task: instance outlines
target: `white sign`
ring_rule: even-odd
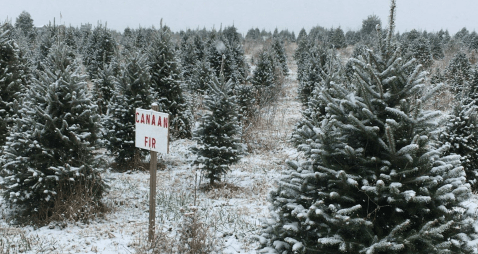
[[[168,142],[169,134],[169,116],[167,113],[163,113],[152,110],[146,110],[137,108],[135,116],[135,145],[136,147],[165,154],[169,152],[169,146]]]

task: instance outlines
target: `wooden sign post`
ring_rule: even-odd
[[[135,134],[135,146],[150,151],[150,186],[149,209],[149,217],[148,240],[154,241],[155,223],[156,185],[157,157],[158,152],[165,154],[169,153],[169,114],[158,112],[159,108],[157,103],[152,103],[152,110],[136,109],[135,120],[136,124],[135,125],[136,129]]]
[[[148,239],[150,242],[153,241],[154,237],[155,229],[155,221],[156,187],[156,183],[157,161],[157,152],[151,150],[150,153],[150,187],[149,210],[149,222],[148,235]],[[153,111],[158,111],[159,109],[158,105],[153,103],[152,108]]]

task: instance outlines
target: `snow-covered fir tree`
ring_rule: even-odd
[[[207,52],[206,57],[212,67],[215,71],[216,75],[220,75],[221,70],[227,80],[231,79],[236,84],[240,83],[245,80],[248,74],[248,67],[245,61],[243,48],[240,39],[240,35],[236,32],[236,28],[225,28],[226,35],[220,32],[212,31],[210,34],[207,44]],[[225,56],[225,60],[224,65],[222,64],[223,60],[223,56]]]
[[[297,79],[300,83],[302,79],[303,81],[303,75],[305,67],[306,69],[306,65],[310,52],[310,50],[314,47],[313,43],[308,40],[306,38],[299,41],[298,42],[298,46],[294,54],[294,58],[296,61],[298,69],[297,70]]]
[[[214,30],[209,33],[208,41],[207,39],[206,46],[206,52],[205,56],[210,64],[211,68],[215,71],[216,76],[218,76],[219,75],[221,70],[222,56],[225,52],[226,48],[226,46],[222,40],[220,40],[220,34],[219,34]]]
[[[309,50],[307,54],[305,54],[301,60],[300,68],[298,68],[298,78],[299,82],[298,91],[299,98],[304,106],[307,106],[310,97],[311,97],[317,83],[321,81],[325,65],[326,65],[328,54],[328,50],[318,44]]]
[[[327,103],[320,98],[323,91],[326,91],[330,89],[333,83],[338,84],[347,84],[348,81],[345,75],[345,69],[336,58],[336,51],[330,51],[325,53],[324,58],[324,64],[318,69],[311,69],[309,75],[314,74],[320,76],[319,77],[310,88],[310,94],[307,95],[307,101],[303,102],[304,109],[302,112],[302,118],[297,123],[291,135],[291,142],[298,146],[306,142],[316,134],[312,131],[309,131],[314,128],[311,126],[320,126],[320,122],[326,117],[326,111]]]
[[[209,62],[205,59],[201,60],[203,61],[198,61],[194,67],[190,83],[190,87],[188,88],[192,91],[197,92],[204,94],[207,89],[208,89],[208,85],[212,80],[212,79],[215,75],[214,71],[210,66]]]
[[[258,106],[256,102],[255,89],[252,85],[248,84],[238,84],[240,85],[235,85],[234,92],[239,110],[239,121],[242,125],[243,128],[247,128],[252,122],[259,111]]]
[[[297,37],[297,42],[300,42],[302,39],[307,38],[307,33],[305,29],[306,28],[302,28],[299,33]]]
[[[33,41],[35,39],[36,35],[36,30],[34,26],[34,21],[31,17],[30,13],[26,12],[27,11],[22,11],[22,13],[16,18],[15,25],[15,29],[25,37],[29,39],[29,41]]]
[[[113,62],[108,65],[104,64],[104,67],[98,69],[95,80],[93,78],[93,90],[92,92],[94,100],[98,106],[98,114],[105,114],[108,109],[108,104],[112,97],[114,93],[115,87],[117,80],[115,70],[117,63]]]
[[[75,28],[70,26],[71,27],[66,28],[65,36],[64,41],[68,47],[69,46],[72,50],[76,50],[77,48],[77,40],[79,40],[79,36],[82,34]]]
[[[453,111],[448,120],[445,130],[441,133],[440,137],[442,141],[450,145],[449,154],[457,154],[462,156],[462,164],[466,173],[467,182],[469,182],[473,190],[475,190],[477,186],[478,174],[478,122],[477,107],[474,102],[467,101],[468,105],[458,101],[453,110]]]
[[[465,170],[467,176],[467,180],[475,191],[478,186],[477,179],[478,181],[478,71],[474,70],[472,76],[472,80],[467,86],[465,95],[461,97],[456,97],[456,104],[447,122],[445,130],[440,135],[441,141],[450,145],[450,149],[448,152],[452,154],[458,154],[462,156],[462,164]]]
[[[168,28],[163,27],[154,34],[148,54],[151,78],[151,91],[153,96],[153,100],[159,104],[159,111],[170,114],[170,128],[172,136],[179,138],[186,138],[191,137],[191,121],[192,117],[187,102],[184,97],[181,85],[181,72],[179,64],[171,39],[171,34]]]
[[[334,29],[331,30],[331,34],[329,39],[329,43],[335,48],[338,49],[346,47],[346,40],[345,35],[343,31],[339,26],[338,28]]]
[[[42,71],[43,67],[41,63],[48,55],[50,51],[50,50],[55,43],[56,42],[58,42],[58,30],[56,26],[54,25],[49,24],[45,29],[43,33],[38,36],[38,44],[39,44],[37,48],[36,46],[36,50],[35,54],[33,58],[29,60],[30,62],[33,70],[38,70]]]
[[[433,59],[438,60],[440,60],[444,58],[443,45],[438,35],[433,35],[429,37],[430,45],[430,49]]]
[[[466,210],[461,204],[471,196],[470,186],[465,181],[465,174],[458,155],[442,156],[448,146],[438,146],[434,133],[440,112],[426,111],[421,106],[431,98],[429,94],[422,93],[425,72],[412,61],[403,62],[393,44],[393,26],[390,26],[387,39],[379,42],[380,52],[370,52],[353,60],[355,79],[352,87],[333,83],[330,89],[322,91],[321,98],[327,105],[326,111],[327,115],[318,125],[311,124],[310,131],[315,134],[298,148],[306,154],[305,162],[287,161],[289,169],[278,183],[276,189],[270,193],[271,217],[259,240],[267,246],[260,252],[269,253],[473,253],[473,246],[468,245],[472,235],[474,221],[465,214]],[[394,1],[392,1],[391,16],[393,22],[394,10]]]
[[[198,60],[202,60],[205,58],[206,52],[204,51],[206,51],[204,42],[201,36],[200,35],[196,35],[193,39],[193,43],[196,56],[196,57]]]
[[[134,140],[135,135],[134,130],[135,126],[134,117],[136,108],[150,109],[153,98],[151,95],[151,80],[150,69],[147,56],[137,51],[138,52],[128,52],[121,67],[117,83],[115,85],[114,94],[108,106],[108,113],[104,120],[106,147],[110,153],[114,156],[117,170],[125,170],[130,169],[135,166],[137,161],[143,157],[140,149],[135,147]]]
[[[91,79],[97,78],[98,72],[104,67],[108,65],[115,56],[116,44],[109,30],[101,25],[98,25],[93,31],[91,35],[89,35],[87,44],[84,52],[83,59],[85,65],[89,75]]]
[[[52,215],[48,211],[53,205],[60,191],[65,198],[74,195],[88,195],[94,202],[98,202],[107,186],[101,177],[100,172],[94,165],[95,161],[93,152],[97,147],[99,124],[99,118],[87,87],[86,78],[81,72],[80,63],[72,57],[72,52],[64,43],[54,45],[43,63],[43,70],[38,75],[39,79],[33,79],[30,87],[23,102],[23,106],[7,139],[4,152],[1,158],[4,162],[1,168],[1,174],[5,180],[1,184],[4,189],[4,198],[8,203],[16,205],[19,211],[38,219],[44,219]]]
[[[197,58],[196,51],[194,46],[193,41],[188,40],[189,37],[185,35],[182,39],[181,44],[181,48],[180,53],[182,72],[183,78],[187,81],[191,80],[193,73],[194,68],[199,58]]]
[[[194,131],[193,138],[198,142],[197,146],[191,148],[192,152],[198,156],[192,164],[199,167],[209,181],[210,185],[214,185],[214,183],[221,180],[223,176],[229,171],[229,165],[238,161],[242,152],[242,145],[240,142],[240,136],[241,128],[238,121],[238,108],[235,96],[233,94],[234,83],[230,80],[226,82],[222,72],[219,80],[215,75],[209,86],[208,93],[205,99],[205,105],[207,112],[203,115],[199,121],[199,127]]]
[[[469,82],[471,80],[472,72],[472,68],[467,56],[464,52],[459,52],[455,54],[445,70],[445,77],[448,83],[452,89],[456,94],[456,95],[461,96],[461,92],[463,91],[465,82]]]
[[[7,26],[3,25],[0,28],[0,147],[5,144],[5,137],[7,136],[9,127],[13,124],[12,119],[15,113],[14,105],[20,102],[21,94],[25,90],[27,83],[27,77],[28,75],[24,60],[21,52],[13,39],[12,39],[7,35],[12,32],[6,29]]]
[[[274,63],[274,59],[270,52],[264,49],[260,54],[257,65],[253,72],[253,76],[251,82],[254,87],[256,91],[256,100],[258,104],[263,105],[268,103],[272,101],[276,98],[276,92],[278,84],[276,82],[276,64]]]
[[[287,76],[289,70],[288,67],[287,62],[287,58],[285,52],[284,44],[282,39],[278,38],[275,38],[272,43],[271,48],[275,58],[279,65],[283,76]]]
[[[417,38],[419,39],[414,40],[411,44],[409,49],[411,54],[418,62],[420,64],[425,68],[429,68],[433,63],[434,62],[432,56],[432,54],[429,42],[426,38],[422,37]]]

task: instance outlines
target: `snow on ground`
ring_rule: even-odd
[[[184,215],[192,210],[197,209],[198,218],[209,231],[211,240],[215,239],[218,253],[232,254],[239,253],[256,253],[257,244],[250,236],[260,233],[262,219],[268,217],[268,206],[267,195],[280,175],[287,159],[300,159],[301,155],[287,141],[294,124],[300,117],[300,104],[297,100],[297,67],[292,65],[285,87],[283,96],[273,110],[275,117],[266,119],[271,126],[264,129],[260,140],[268,149],[252,151],[233,166],[225,178],[226,186],[209,191],[201,190],[205,183],[200,178],[198,172],[190,166],[193,156],[188,148],[195,144],[190,140],[176,140],[171,143],[170,154],[160,157],[162,167],[157,173],[156,218],[157,236],[173,237],[178,235],[184,222]],[[75,222],[51,224],[40,228],[13,226],[6,221],[10,211],[0,195],[0,253],[125,253],[152,253],[147,251],[147,241],[149,198],[149,173],[140,171],[124,173],[107,172],[103,175],[109,182],[111,189],[103,200],[112,210],[102,218],[96,218],[88,224]],[[478,197],[474,196],[465,205],[475,217],[478,213]],[[478,244],[478,239],[471,243]]]
[[[188,150],[195,142],[190,140],[173,140],[170,145],[170,154],[159,157],[162,167],[157,173],[156,218],[157,235],[177,236],[183,223],[184,214],[191,211],[192,207],[196,207],[199,219],[209,230],[211,237],[215,238],[218,248],[217,253],[256,253],[257,244],[250,236],[260,233],[262,219],[268,216],[268,205],[267,196],[284,167],[286,159],[298,159],[301,155],[287,141],[293,126],[300,117],[300,104],[296,99],[297,95],[296,68],[292,69],[285,85],[284,96],[273,111],[275,116],[267,119],[272,125],[262,133],[268,149],[251,152],[234,165],[224,179],[226,186],[209,191],[202,190],[205,181],[200,179],[200,174],[190,166],[194,155]],[[77,222],[55,223],[39,228],[14,226],[7,223],[9,210],[0,196],[0,253],[144,253],[147,245],[148,216],[149,208],[149,172],[138,171],[125,173],[118,173],[108,171],[103,174],[109,182],[111,188],[103,200],[112,210],[102,218],[97,218],[86,224]]]
[[[188,148],[195,144],[190,140],[176,140],[171,143],[170,154],[160,157],[162,167],[157,173],[156,218],[157,237],[173,237],[178,235],[184,223],[184,215],[196,208],[199,221],[209,230],[211,241],[215,239],[218,253],[232,254],[239,253],[256,253],[257,244],[250,236],[260,233],[262,219],[268,217],[268,206],[267,195],[280,175],[287,159],[300,159],[301,155],[287,141],[294,124],[300,117],[300,104],[297,100],[297,67],[292,65],[285,87],[283,96],[273,110],[273,117],[266,119],[270,125],[261,132],[262,142],[268,149],[252,151],[233,166],[225,178],[226,186],[209,191],[201,190],[204,183],[197,171],[190,166],[193,156]],[[9,211],[0,194],[0,254],[6,253],[152,253],[146,249],[148,245],[147,239],[149,202],[149,173],[140,171],[124,173],[107,172],[103,175],[109,182],[111,189],[103,200],[112,210],[103,217],[94,219],[87,224],[75,222],[64,223],[55,223],[39,228],[14,226],[7,222]],[[478,197],[474,196],[465,205],[475,217],[478,213]],[[478,244],[478,239],[471,243]]]

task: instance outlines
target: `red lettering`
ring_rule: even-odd
[[[152,118],[152,125],[156,125],[155,120],[155,116],[153,113]]]
[[[138,117],[139,113],[140,112],[136,112],[136,114],[135,118],[137,123],[139,123]]]
[[[161,121],[161,117],[159,115],[158,120],[158,126],[161,127],[162,125]]]
[[[155,148],[156,141],[155,138],[152,138],[152,148]]]
[[[144,114],[141,114],[141,123],[145,123]]]
[[[145,136],[145,147],[147,147],[148,141],[148,137]]]
[[[146,124],[150,124],[150,116],[152,116],[148,114],[147,116],[146,114]]]
[[[168,128],[168,118],[164,118],[163,120],[164,126],[164,128]]]

